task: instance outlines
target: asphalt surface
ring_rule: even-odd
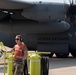
[[[49,75],[76,75],[76,58],[71,58],[61,59],[55,58],[51,58],[50,60],[49,71]]]
[[[76,58],[70,57],[69,58],[56,58],[56,57],[54,57],[49,59],[49,75],[76,75]],[[4,65],[0,65],[0,75],[4,75],[4,72],[3,69],[4,69]],[[6,73],[6,75],[9,75]],[[6,68],[7,69],[7,68]],[[6,71],[7,71],[7,70]]]

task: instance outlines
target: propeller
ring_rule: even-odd
[[[75,21],[76,9],[76,5],[74,3],[76,2],[73,0],[69,0],[70,5],[69,6],[66,12],[66,16],[68,20],[69,18],[69,21],[73,23]]]

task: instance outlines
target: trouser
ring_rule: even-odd
[[[13,71],[13,75],[23,75],[23,73],[24,63],[23,62],[17,63],[14,62]]]

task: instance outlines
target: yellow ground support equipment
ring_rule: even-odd
[[[28,55],[29,53],[30,66],[29,68],[30,70],[29,69],[30,73],[28,74],[33,75],[42,75],[41,72],[41,58],[43,58],[39,55],[44,54],[50,54],[50,52],[38,52],[32,51],[30,52],[29,50]],[[46,65],[46,64],[45,63],[45,65]]]
[[[3,42],[0,42],[0,51],[4,50],[2,49],[6,50],[6,47],[5,47]],[[6,62],[4,57],[4,59],[4,75],[5,75],[6,71]],[[4,55],[5,57],[6,53],[4,53]]]
[[[3,42],[0,42],[0,52],[2,48],[3,49],[6,50],[6,47],[5,47]]]
[[[8,70],[7,68],[8,75],[13,75],[12,68],[13,70],[13,56],[14,58],[13,53],[6,53],[5,50],[7,50],[3,43],[4,42],[0,42],[0,51],[3,52],[4,58],[4,75],[5,75],[6,71],[6,59],[8,59]]]
[[[4,52],[4,63],[6,63],[6,59],[8,59],[8,67],[7,71],[8,75],[13,75],[13,70],[12,72],[13,68],[13,57],[14,59],[13,53],[9,53],[9,55],[7,57],[6,54],[8,53]],[[5,71],[4,74],[5,75]]]
[[[13,75],[13,56],[14,58],[13,53],[10,53],[9,57],[7,58],[8,60],[8,75]]]
[[[40,70],[41,72],[40,68],[41,70],[41,57],[36,53],[34,53],[34,54],[30,56],[30,75],[40,75],[41,74]]]

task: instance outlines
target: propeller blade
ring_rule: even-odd
[[[74,2],[76,1],[72,0],[69,0],[70,5],[69,6],[66,12],[67,19],[72,23],[75,21],[76,10],[76,6]]]

